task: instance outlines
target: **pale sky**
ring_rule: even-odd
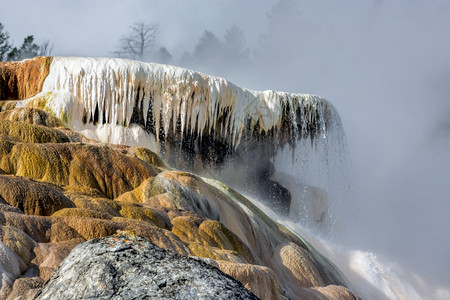
[[[158,42],[178,58],[185,51],[192,51],[204,30],[209,30],[221,38],[231,25],[238,24],[244,31],[248,46],[253,50],[265,50],[267,55],[264,60],[257,60],[254,68],[221,74],[239,85],[256,89],[271,89],[312,93],[325,97],[335,104],[341,116],[347,136],[353,164],[361,222],[358,226],[366,232],[360,236],[367,247],[415,267],[440,280],[443,285],[450,286],[450,237],[448,233],[450,226],[450,133],[439,131],[443,124],[450,124],[450,1],[402,0],[340,0],[294,1],[301,13],[296,21],[289,16],[277,20],[277,26],[269,27],[267,14],[278,1],[245,0],[137,1],[122,1],[16,0],[12,1],[0,0],[0,19],[16,44],[20,45],[26,35],[33,34],[38,42],[48,38],[55,43],[53,55],[98,56],[109,56],[119,38],[133,22],[140,21],[159,24]],[[260,39],[263,34],[269,34],[272,43],[270,49],[261,49]]]
[[[265,24],[265,14],[276,1],[259,1],[255,0],[241,1],[215,1],[213,6],[211,1],[171,1],[163,0],[151,1],[135,0],[125,1],[115,0],[73,1],[48,0],[38,1],[28,0],[10,1],[0,0],[1,9],[0,14],[0,19],[14,40],[16,44],[20,43],[26,35],[34,34],[36,39],[49,39],[55,42],[54,55],[106,56],[113,50],[120,36],[127,33],[128,26],[140,21],[159,24],[160,32],[158,41],[176,55],[180,55],[185,50],[192,50],[203,31],[207,29],[222,35],[228,27],[235,23],[245,28],[249,37],[258,35]]]

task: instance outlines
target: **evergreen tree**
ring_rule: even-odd
[[[11,49],[11,45],[9,41],[9,37],[10,39],[8,32],[4,31],[4,27],[2,23],[0,23],[0,61],[2,61],[6,59],[7,54]]]
[[[36,44],[34,42],[34,35],[30,35],[25,38],[23,44],[18,50],[15,46],[8,54],[8,60],[16,61],[34,57],[39,55],[40,47]]]

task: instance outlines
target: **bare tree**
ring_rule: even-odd
[[[0,61],[2,61],[7,58],[6,57],[7,53],[11,50],[11,46],[12,47],[10,42],[9,39],[10,38],[8,32],[4,31],[4,27],[2,23],[0,23]]]
[[[53,50],[54,44],[49,42],[51,41],[49,40],[45,40],[40,44],[38,54],[41,56],[50,56]]]
[[[121,37],[117,49],[114,53],[119,56],[137,59],[143,59],[146,52],[152,48],[155,44],[156,34],[158,30],[158,25],[154,24],[147,24],[143,22],[139,22],[130,27],[130,33]]]

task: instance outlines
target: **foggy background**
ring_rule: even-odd
[[[240,86],[261,90],[269,89],[314,94],[327,98],[336,106],[341,116],[346,133],[353,165],[358,220],[351,230],[337,237],[349,246],[373,252],[405,268],[405,276],[415,272],[435,287],[450,288],[450,29],[450,1],[403,0],[383,1],[364,0],[266,1],[249,0],[209,1],[205,0],[185,1],[16,1],[0,0],[0,20],[16,45],[20,44],[25,36],[33,34],[37,41],[48,39],[54,43],[53,55],[70,56],[112,56],[120,37],[127,34],[131,25],[136,22],[153,23],[159,25],[154,46],[148,54],[148,60],[165,62],[224,77]],[[160,57],[156,54],[163,46],[171,56]]]

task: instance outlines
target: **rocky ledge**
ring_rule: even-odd
[[[259,299],[245,288],[241,283],[202,261],[182,256],[158,247],[146,239],[127,233],[122,233],[116,236],[111,236],[100,239],[94,239],[76,246],[37,295],[34,299],[198,299]]]

